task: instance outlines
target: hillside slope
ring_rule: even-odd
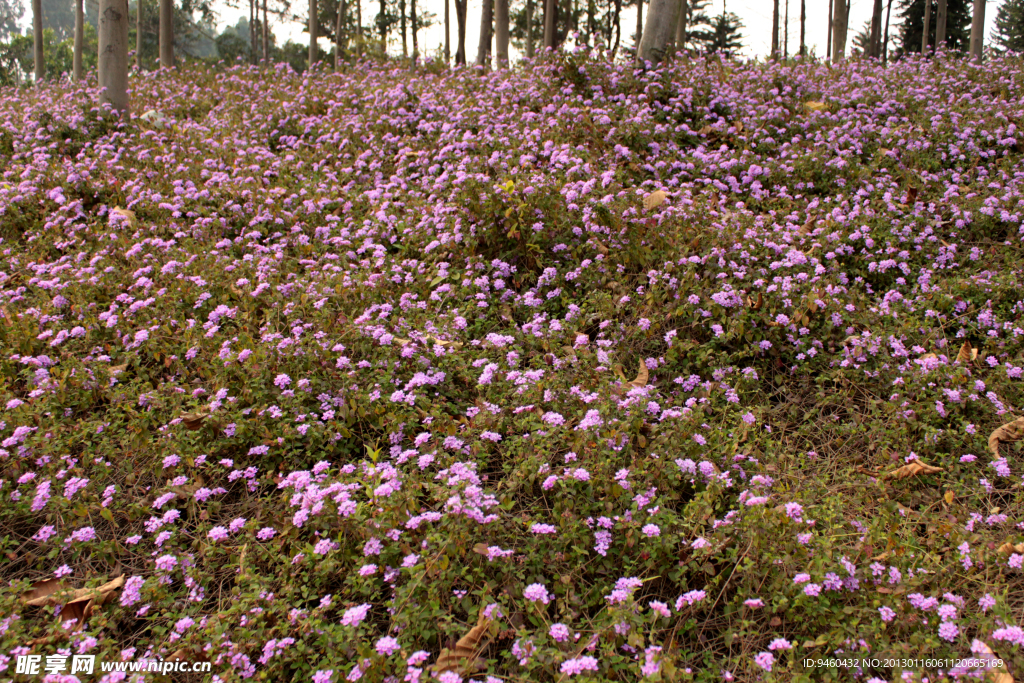
[[[646,75],[582,52],[547,58],[508,73],[364,65],[336,75],[238,69],[147,75],[132,81],[134,112],[159,109],[162,118],[120,126],[90,104],[96,93],[66,85],[0,93],[0,554],[0,665],[12,676],[17,654],[54,654],[67,647],[106,659],[209,659],[217,680],[504,680],[885,680],[950,672],[949,661],[989,650],[1023,676],[1021,454],[1016,440],[1022,397],[1022,62],[903,61],[884,70],[872,63],[769,65],[686,60]],[[96,587],[120,576],[88,610],[40,605],[71,600],[54,589]],[[875,666],[807,665],[806,659],[871,657]]]

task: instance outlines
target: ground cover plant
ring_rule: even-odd
[[[147,73],[132,82],[133,110],[160,113],[123,124],[95,106],[89,86],[60,84],[0,92],[0,578],[0,679],[13,678],[18,654],[94,653],[107,660],[210,660],[215,680],[414,681],[943,680],[969,675],[968,657],[1001,658],[1007,677],[1024,668],[1024,519],[1020,444],[1022,395],[1022,61],[1010,55],[978,65],[945,55],[882,67],[873,62],[736,64],[713,56],[638,72],[583,49],[497,72],[362,63],[339,74],[244,68]],[[91,604],[68,594],[90,588]]]

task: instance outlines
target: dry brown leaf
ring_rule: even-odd
[[[606,255],[609,253],[609,248],[596,238],[592,238],[599,253]]]
[[[662,204],[667,197],[667,193],[662,190],[658,190],[648,195],[644,200],[643,205],[644,210],[648,211]]]
[[[110,366],[109,369],[112,374],[119,373],[125,371],[127,367],[127,364],[119,364],[121,365]]]
[[[706,125],[698,130],[698,134],[702,136],[706,136],[713,132],[713,129],[711,125]]]
[[[878,562],[885,561],[890,555],[890,551],[885,551],[880,554],[870,558],[873,561],[880,561]]]
[[[1020,543],[1014,544],[1009,541],[1007,541],[998,547],[998,552],[1008,555],[1015,553],[1024,554],[1024,542]]]
[[[461,638],[457,642],[453,651],[446,648],[442,649],[437,661],[433,667],[435,674],[440,674],[446,671],[454,671],[462,675],[469,675],[475,668],[477,654],[485,647],[489,638],[487,632],[491,622],[484,614],[484,608],[479,611],[477,624]]]
[[[1001,660],[988,645],[981,641],[976,640],[971,645],[977,647],[979,657],[986,660],[988,664],[992,665],[991,668],[986,668],[985,680],[989,683],[1014,683],[1014,679],[1008,672],[1004,664]],[[999,662],[997,667],[994,663]]]
[[[122,209],[120,207],[116,207],[110,211],[110,217],[116,215],[127,219],[132,229],[137,227],[137,222],[135,212],[130,210]]]
[[[806,235],[811,233],[814,229],[814,224],[815,220],[814,217],[809,217],[799,230],[800,233]]]
[[[22,595],[22,599],[26,604],[33,605],[40,605],[51,604],[45,600],[56,592],[66,590],[66,586],[60,581],[56,579],[47,579],[33,584],[31,589]]]
[[[481,542],[474,545],[472,549],[476,553],[485,556],[485,557],[489,555],[489,546],[485,543]]]
[[[1024,416],[1004,425],[995,430],[990,436],[988,442],[989,449],[997,459],[1000,457],[998,448],[1001,443],[1009,443],[1017,441],[1024,437]]]
[[[61,623],[77,620],[73,631],[79,631],[92,613],[94,605],[101,606],[113,599],[115,591],[124,585],[124,577],[120,576],[96,588],[70,590],[66,585],[53,579],[38,582],[22,596],[23,603],[28,606],[36,606],[63,605],[59,617]]]
[[[895,470],[885,473],[882,478],[904,479],[915,476],[934,474],[944,471],[942,468],[929,465],[919,460],[915,460]]]
[[[208,416],[207,414],[199,413],[189,413],[181,415],[182,422],[189,431],[196,431],[201,429],[203,422]]]
[[[812,111],[821,111],[826,109],[826,103],[819,101],[806,101],[802,104],[807,110]]]
[[[934,353],[926,353],[922,355],[921,354],[920,359],[923,360],[930,359],[934,359],[938,356]]]
[[[978,355],[978,349],[971,346],[969,342],[965,341],[958,353],[956,360],[958,362],[964,363],[972,361],[976,359]]]
[[[641,387],[646,386],[649,376],[649,372],[645,362],[642,358],[640,361],[638,373],[637,377],[633,380],[627,383],[629,386],[636,387]]]

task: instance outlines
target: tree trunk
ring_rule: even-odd
[[[615,40],[611,52],[610,58],[613,62],[619,45],[621,36],[621,0],[615,0],[614,27],[615,25]]]
[[[889,39],[890,14],[891,12],[892,0],[888,0],[886,14],[884,35],[882,49],[882,58],[883,66],[887,64],[887,59]]]
[[[923,22],[923,28],[921,52],[923,56],[928,53],[929,43],[931,4],[931,0],[925,0],[925,10]]]
[[[800,30],[800,56],[802,57],[806,55],[805,35],[806,15],[806,0],[801,0]]]
[[[848,26],[848,19],[847,6],[845,0],[835,0],[834,5],[833,48],[833,61],[842,61],[845,56],[845,50]]]
[[[534,55],[533,19],[533,9],[534,7],[533,0],[527,0],[526,9],[527,30],[526,43],[526,55],[528,59],[533,59]]]
[[[973,7],[973,12],[970,42],[970,50],[971,54],[977,62],[981,62],[983,49],[984,37],[985,5],[987,0],[974,0]]]
[[[269,50],[268,19],[267,0],[263,0],[262,9],[263,9],[262,36],[262,49],[264,62],[269,65],[270,59]]]
[[[449,10],[450,0],[444,0],[445,5],[444,10],[444,24],[445,34],[444,55],[446,67],[450,65],[450,14]]]
[[[493,15],[492,13],[494,0],[483,0],[482,6],[481,23],[478,47],[478,55],[476,61],[477,65],[485,66],[488,70],[491,65],[491,50],[493,23]]]
[[[636,0],[637,4],[637,16],[635,40],[635,50],[638,51],[640,41],[642,36],[643,28],[643,6],[644,0]]]
[[[509,65],[508,53],[509,49],[509,13],[508,0],[495,0],[495,5],[496,15],[495,19],[496,31],[496,52],[498,68],[507,69]]]
[[[773,59],[777,58],[779,50],[779,0],[773,0],[772,30],[771,47],[771,58]]]
[[[73,76],[76,83],[81,81],[83,73],[82,53],[84,38],[84,13],[83,0],[76,0],[75,5],[75,24],[73,62]]]
[[[679,0],[651,0],[647,18],[644,28],[636,58],[636,64],[643,67],[646,61],[650,61],[655,67],[659,65],[665,54],[665,47],[674,33],[676,14],[679,8]]]
[[[555,24],[556,0],[545,0],[544,11],[544,31],[543,42],[544,48],[554,48],[555,38]]]
[[[142,67],[142,4],[143,0],[137,0],[136,17],[136,33],[135,56],[135,62],[137,71],[141,73]]]
[[[937,51],[940,46],[945,47],[947,16],[947,4],[946,0],[937,0],[936,25],[935,48]]]
[[[467,13],[467,4],[468,0],[455,0],[457,24],[458,24],[458,45],[455,57],[455,64],[466,64],[465,44]]]
[[[677,11],[677,18],[674,37],[674,44],[677,50],[681,51],[685,49],[686,40],[687,40],[686,34],[688,14],[688,0],[679,0],[679,7]]]
[[[32,0],[33,16],[33,33],[34,55],[34,75],[37,82],[43,80],[45,73],[44,51],[43,44],[43,29],[41,0]]]
[[[161,68],[174,68],[174,44],[173,21],[173,0],[160,0],[159,10],[160,14],[159,23],[159,47]]]
[[[417,60],[419,55],[418,50],[418,32],[416,6],[416,0],[410,0],[411,36],[412,34],[413,56],[414,63]]]
[[[788,29],[789,25],[788,20],[788,16],[789,0],[786,0],[785,7],[785,12],[783,24],[783,54],[784,58],[788,58]]]
[[[317,0],[309,0],[309,14],[308,29],[310,38],[308,60],[308,67],[311,71],[318,58],[317,12]]]
[[[825,58],[828,59],[831,57],[832,49],[832,32],[834,19],[833,8],[833,4],[834,0],[829,0],[829,8],[828,15],[829,19],[827,33],[827,41]]]
[[[336,23],[335,48],[335,71],[339,71],[341,64],[342,32],[343,17],[345,9],[345,0],[341,0],[339,4]]]
[[[406,9],[405,0],[399,0],[400,20],[400,27],[402,38],[402,45],[403,57],[408,57],[407,38]]]
[[[357,25],[356,29],[357,39],[356,51],[357,57],[362,57],[363,37],[363,29],[361,15],[361,0],[355,0],[356,4],[356,17]]]
[[[871,21],[871,28],[867,50],[867,56],[876,58],[880,57],[881,30],[882,10],[882,0],[874,0],[873,5]]]
[[[258,17],[258,10],[256,6],[257,0],[249,0],[249,28],[250,32],[249,41],[249,63],[253,65],[257,64],[256,41],[256,24]],[[162,10],[162,5],[165,0],[160,0],[161,4],[161,12]]]
[[[386,56],[387,52],[387,33],[386,10],[386,0],[380,0],[380,24],[381,46],[382,53]]]
[[[109,104],[125,121],[130,117],[128,91],[128,23],[129,19],[128,0],[100,0],[98,43],[98,66],[100,78],[99,85],[101,89],[100,104]]]

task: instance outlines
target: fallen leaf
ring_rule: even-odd
[[[121,365],[109,366],[111,374],[119,373],[125,371],[127,367],[127,364],[119,364]]]
[[[606,255],[610,252],[607,246],[606,246],[596,238],[592,238],[599,253]]]
[[[137,225],[136,216],[134,211],[118,208],[120,207],[116,207],[109,212],[111,217],[115,215],[119,216],[128,220],[130,226],[134,229]]]
[[[74,631],[79,631],[92,613],[94,605],[101,606],[113,599],[115,591],[124,584],[124,577],[120,576],[96,588],[70,590],[62,583],[53,579],[38,582],[22,596],[23,603],[28,606],[40,606],[63,605],[59,617],[61,624],[76,620]]]
[[[964,363],[972,361],[976,359],[978,355],[978,349],[971,346],[969,342],[965,341],[958,353],[956,360],[958,362]]]
[[[649,376],[649,372],[647,367],[645,361],[641,359],[637,377],[627,384],[633,387],[641,387],[646,386]]]
[[[1007,555],[1015,553],[1024,554],[1024,542],[1020,543],[1014,544],[1009,541],[1007,541],[998,547],[998,552]]]
[[[826,109],[826,103],[819,101],[806,101],[802,104],[807,110],[812,111],[821,111]]]
[[[1008,672],[1005,665],[1002,661],[986,643],[975,639],[972,643],[972,652],[976,653],[980,659],[986,660],[985,672],[985,678],[988,683],[1014,683],[1014,679]]]
[[[943,498],[947,505],[952,505],[954,498],[954,492],[951,490],[947,490]]]
[[[667,193],[662,190],[658,190],[648,195],[644,200],[643,205],[644,210],[648,211],[662,204],[667,197]]]
[[[484,608],[479,611],[477,624],[461,638],[457,642],[453,651],[446,648],[442,649],[437,661],[433,667],[434,672],[438,675],[446,671],[454,671],[462,675],[469,675],[475,667],[477,653],[485,647],[489,638],[484,639],[491,622],[484,614]]]
[[[209,416],[207,414],[199,413],[189,413],[181,415],[182,422],[189,431],[196,431],[202,428],[203,421]]]
[[[995,430],[990,436],[988,442],[989,449],[997,459],[1000,457],[998,448],[1001,443],[1009,443],[1017,441],[1024,437],[1024,417],[1003,425]]]
[[[900,479],[904,479],[915,476],[934,474],[944,471],[942,468],[929,465],[919,460],[914,460],[906,465],[882,475],[883,479],[889,478]]]

